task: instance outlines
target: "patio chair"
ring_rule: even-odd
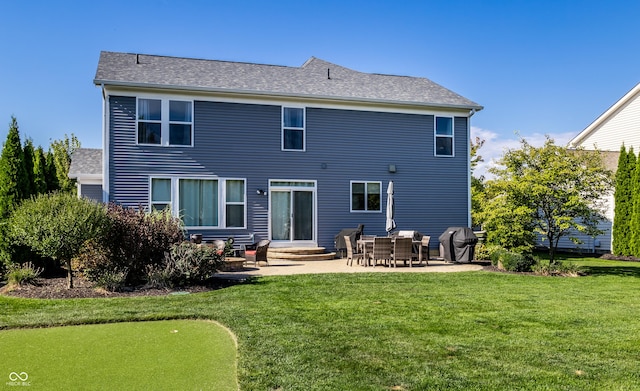
[[[399,260],[404,261],[405,265],[408,260],[410,266],[412,266],[412,237],[397,237],[394,242],[393,263],[393,267],[397,267],[397,261]]]
[[[352,266],[353,262],[353,259],[356,258],[356,260],[357,264],[360,264],[364,257],[364,253],[362,253],[357,250],[354,253],[354,248],[351,242],[351,238],[348,236],[344,236],[345,244],[346,244],[347,258],[347,265]]]
[[[427,267],[428,265],[428,260],[430,260],[430,248],[429,250],[430,236],[425,236],[422,237],[422,238],[420,246],[421,246],[420,251],[421,257],[420,255],[418,260],[420,265],[423,259],[427,262],[426,263]]]
[[[268,248],[271,240],[261,240],[260,242],[248,245],[244,245],[244,253],[245,263],[253,262],[257,266],[259,262],[265,262],[268,267],[269,263],[267,257]]]
[[[384,265],[390,264],[392,257],[391,250],[392,252],[392,238],[388,237],[375,237],[373,245],[373,255],[372,259],[373,263],[373,266],[377,266],[379,260],[382,260]],[[368,262],[364,264],[366,266]]]

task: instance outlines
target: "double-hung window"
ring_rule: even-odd
[[[213,228],[245,228],[246,214],[245,179],[203,178],[172,178],[151,178],[150,195],[150,204],[152,210],[161,210],[169,208],[174,216],[180,217],[186,227]]]
[[[351,212],[381,212],[381,190],[382,186],[380,182],[351,181]]]
[[[453,117],[435,117],[435,129],[434,133],[435,139],[435,156],[441,156],[454,157],[454,140]]]
[[[138,98],[137,106],[137,140],[138,144],[173,146],[191,146],[193,137],[193,102],[179,100]]]
[[[287,107],[282,107],[282,150],[293,151],[304,151],[306,142],[305,137],[305,108]]]
[[[152,178],[151,183],[151,210],[164,210],[171,207],[172,202],[171,179],[163,178]]]

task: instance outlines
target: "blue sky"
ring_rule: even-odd
[[[472,117],[473,134],[488,140],[480,153],[488,159],[499,156],[504,148],[515,145],[516,132],[534,142],[549,134],[559,142],[569,141],[640,81],[640,28],[640,1],[448,1],[352,1],[346,0],[308,1],[246,0],[224,1],[114,0],[98,2],[50,1],[4,1],[0,5],[0,140],[5,140],[11,116],[16,115],[23,140],[27,137],[46,148],[50,141],[74,133],[85,147],[101,147],[101,93],[92,83],[101,50],[299,66],[312,56],[360,71],[426,77],[486,107]]]

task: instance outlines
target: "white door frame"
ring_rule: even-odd
[[[317,215],[317,180],[292,180],[288,179],[284,180],[271,179],[269,182],[269,199],[268,228],[269,238],[272,241],[269,247],[317,247],[317,226],[318,222]],[[272,223],[272,214],[273,208],[272,201],[274,192],[288,192],[291,194],[295,191],[304,191],[312,193],[313,210],[312,213],[313,218],[312,231],[312,240],[293,240],[293,227],[291,227],[291,240],[273,240]],[[293,207],[292,209],[290,219],[293,220]]]

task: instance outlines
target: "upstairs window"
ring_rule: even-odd
[[[175,101],[171,100],[169,103],[169,145],[191,145],[192,125],[192,102],[186,101]]]
[[[453,118],[449,117],[435,117],[435,156],[441,156],[454,157],[454,141]]]
[[[158,99],[153,99],[139,98],[137,108],[137,140],[138,144],[173,146],[191,146],[193,137],[193,103],[189,101]]]
[[[282,150],[305,151],[305,108],[283,107],[282,112]]]
[[[138,111],[137,115],[138,121],[138,144],[161,144],[161,101],[154,99],[138,99]]]
[[[371,182],[351,181],[351,212],[381,212],[381,182]]]

